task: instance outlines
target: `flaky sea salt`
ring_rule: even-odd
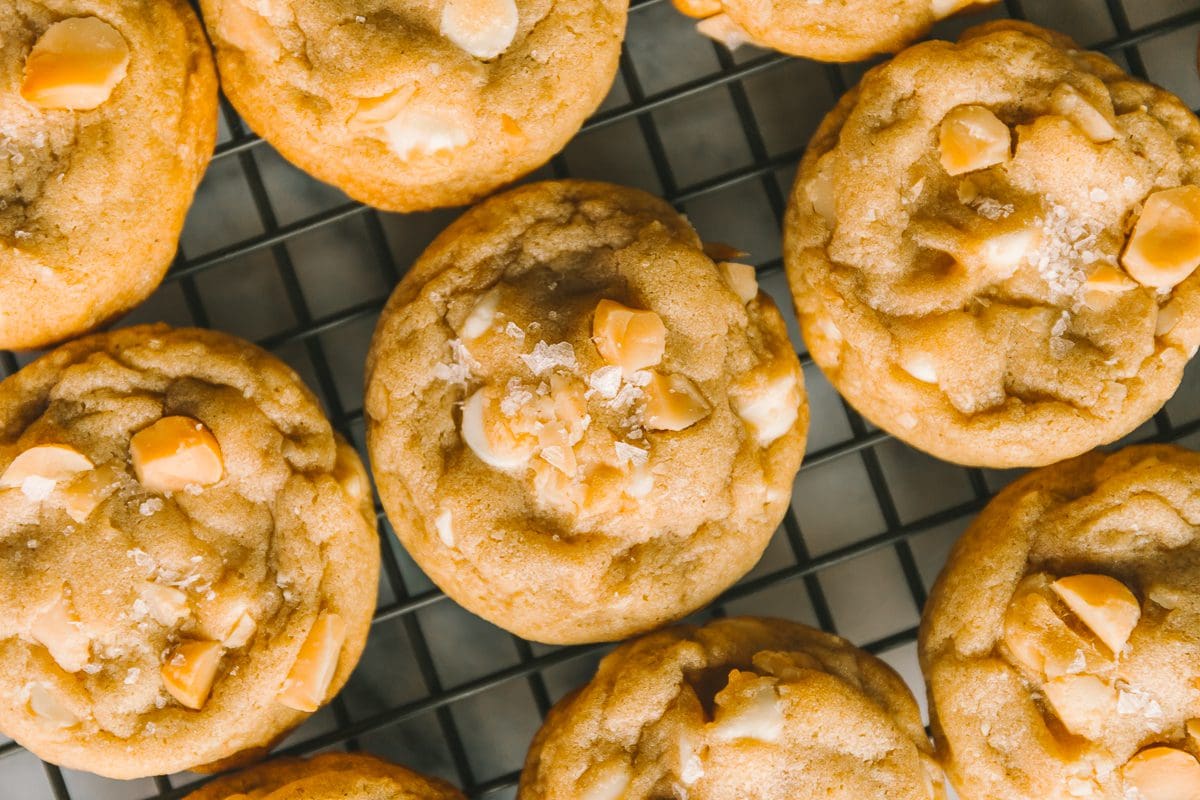
[[[588,377],[588,384],[592,392],[604,399],[609,400],[613,399],[620,390],[622,381],[622,369],[617,366],[605,366],[594,371]]]
[[[505,328],[505,333],[510,337],[519,343],[523,342],[525,338],[525,332],[516,324],[510,321],[507,324]]]
[[[541,376],[559,368],[570,369],[576,368],[577,362],[573,347],[567,342],[559,342],[549,346],[543,341],[539,341],[531,353],[519,356],[534,375]]]
[[[623,465],[627,463],[632,463],[636,466],[644,465],[648,459],[648,451],[623,442],[617,441],[614,446],[619,463]]]
[[[472,356],[464,343],[458,339],[453,339],[448,342],[451,352],[451,363],[438,363],[433,370],[434,377],[451,384],[466,385],[473,371],[480,369],[479,362]]]

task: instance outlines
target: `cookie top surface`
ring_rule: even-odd
[[[826,119],[805,156],[792,196],[785,228],[785,258],[806,341],[814,358],[842,394],[871,420],[912,444],[950,461],[994,467],[1044,465],[1117,439],[1150,417],[1176,390],[1185,364],[1200,342],[1200,239],[1200,123],[1179,99],[1156,87],[1130,78],[1109,60],[1032,25],[1004,21],[971,30],[957,44],[927,41],[870,72]]]
[[[996,497],[959,542],[933,592],[922,627],[921,654],[934,711],[933,727],[952,779],[964,798],[1088,797],[1109,800],[1191,797],[1200,789],[1200,629],[1200,506],[1195,489],[1200,476],[1200,455],[1171,446],[1137,446],[1110,455],[1095,453],[1026,475]],[[1164,795],[1156,786],[1179,775],[1185,793]]]
[[[835,636],[782,620],[731,617],[700,627],[684,626],[663,630],[626,644],[604,659],[592,681],[553,709],[535,739],[521,776],[519,800],[594,800],[672,797],[690,800],[849,798],[945,798],[942,775],[934,761],[915,700],[903,682],[886,664]]]
[[[962,10],[992,5],[999,0],[766,0],[672,0],[676,7],[685,14],[699,18],[698,31],[732,47],[747,43],[799,56],[833,62],[859,61],[883,53],[894,53],[925,35],[935,23]]]
[[[341,687],[359,657],[374,608],[378,550],[366,471],[350,446],[336,438],[313,397],[289,368],[257,347],[217,332],[145,326],[82,339],[57,349],[0,383],[0,642],[0,729],[48,761],[113,777],[130,778],[198,767],[274,742]]]
[[[328,0],[205,0],[200,4],[213,37],[225,92],[246,121],[293,163],[357,199],[390,210],[412,210],[468,203],[541,165],[564,146],[608,92],[617,68],[628,5],[617,0],[432,0],[401,3],[376,0],[348,8]]]
[[[217,85],[211,55],[198,19],[184,0],[73,0],[51,3],[5,0],[0,3],[0,349],[44,346],[81,333],[120,314],[146,298],[160,282],[172,260],[187,209],[213,150],[216,133]]]
[[[185,800],[464,800],[461,793],[443,781],[421,775],[405,768],[366,754],[326,753],[307,759],[277,759],[214,781],[187,796]]]
[[[615,639],[680,617],[704,603],[751,568],[783,516],[803,448],[808,415],[799,365],[777,308],[758,288],[750,266],[714,263],[687,222],[667,204],[641,191],[601,183],[550,182],[519,188],[473,209],[446,230],[418,261],[385,308],[369,355],[366,406],[371,457],[385,509],[408,550],[447,593],[471,610],[528,638],[559,642]]]

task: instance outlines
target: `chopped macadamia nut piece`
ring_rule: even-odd
[[[1184,751],[1173,748],[1160,746],[1149,748],[1138,753],[1123,766],[1121,771],[1126,787],[1126,797],[1131,797],[1130,788],[1137,793],[1131,795],[1138,800],[1200,800],[1200,764],[1195,757]]]
[[[673,431],[684,430],[709,415],[711,406],[693,382],[685,376],[676,374],[665,375],[655,372],[643,390],[646,396],[644,415],[645,427],[650,430]]]
[[[203,423],[190,417],[170,416],[161,419],[132,436],[130,451],[133,466],[138,479],[151,492],[177,492],[192,486],[206,486],[219,482],[225,473],[221,450],[215,437]]]
[[[76,524],[82,524],[88,519],[103,500],[115,490],[118,478],[112,466],[106,465],[80,474],[63,488],[59,496],[63,510]]]
[[[937,368],[932,356],[928,352],[918,351],[910,354],[902,360],[901,367],[912,377],[922,382],[936,385],[938,381]]]
[[[30,711],[36,716],[53,727],[66,728],[76,725],[79,721],[78,717],[68,709],[56,695],[43,684],[35,683],[30,686],[29,705]]]
[[[1096,144],[1108,143],[1117,137],[1117,131],[1107,117],[1070,84],[1059,84],[1051,95],[1051,105],[1056,114],[1069,120]]]
[[[1094,309],[1104,309],[1113,296],[1129,291],[1138,287],[1138,283],[1114,265],[1102,264],[1093,271],[1086,281],[1084,288],[1085,304]]]
[[[0,477],[0,489],[20,488],[29,500],[36,502],[46,499],[58,483],[70,480],[81,473],[93,470],[93,463],[85,456],[67,445],[52,444],[36,446],[21,453],[13,460]]]
[[[90,659],[90,639],[83,630],[70,600],[65,596],[60,595],[56,600],[38,611],[31,622],[30,633],[32,638],[47,649],[54,660],[64,671],[72,673],[79,672]]]
[[[757,297],[759,290],[755,268],[750,265],[735,262],[723,261],[718,264],[718,268],[724,281],[743,303],[749,303]]]
[[[987,238],[982,244],[979,250],[979,255],[986,266],[998,273],[997,278],[1009,277],[1034,249],[1039,239],[1039,232],[1033,229],[1023,229]]]
[[[486,293],[479,299],[466,318],[458,332],[461,338],[465,340],[472,340],[481,336],[489,330],[494,322],[500,297],[499,287],[495,287]]]
[[[316,621],[303,645],[277,699],[285,706],[299,711],[315,712],[326,699],[326,695],[334,677],[346,635],[346,624],[339,614],[324,611]]]
[[[651,311],[634,309],[604,298],[596,307],[593,323],[593,340],[602,357],[610,364],[620,366],[627,377],[640,370],[655,366],[661,362],[665,350],[666,328],[658,314]]]
[[[201,709],[207,701],[214,683],[223,653],[222,645],[217,641],[189,640],[181,643],[171,652],[161,669],[161,676],[165,688],[177,701],[186,707],[195,710]]]
[[[492,59],[504,53],[511,45],[518,29],[519,15],[515,0],[446,0],[441,17],[441,34],[461,49],[476,58],[483,60]]]
[[[187,595],[177,588],[156,583],[148,583],[142,593],[142,598],[146,602],[150,615],[160,624],[167,627],[172,627],[190,615]]]
[[[358,101],[354,112],[348,121],[348,127],[353,131],[368,131],[382,127],[397,117],[415,93],[415,86],[406,86],[384,95],[372,98],[363,98]],[[239,0],[230,0],[236,4]]]
[[[1068,731],[1076,735],[1092,737],[1100,733],[1116,709],[1118,697],[1115,688],[1097,677],[1085,674],[1069,674],[1055,678],[1044,685],[1043,690],[1047,700]]]
[[[25,62],[24,78],[20,90],[24,99],[41,109],[92,110],[107,101],[115,88],[126,76],[130,55],[128,46],[122,35],[109,24],[95,17],[77,17],[63,20],[50,26],[37,41]]]
[[[1141,616],[1141,609],[1137,599],[1124,584],[1108,576],[1087,574],[1062,578],[1051,584],[1051,588],[1076,616],[1115,654],[1120,654]]]
[[[1087,666],[1089,656],[1097,659],[1098,653],[1092,645],[1068,626],[1053,603],[1048,579],[1043,575],[1034,575],[1024,578],[1005,613],[1003,642],[1014,661],[1040,677],[1053,679],[1062,675],[1078,673]]]
[[[222,0],[217,11],[217,19],[214,32],[216,37],[237,49],[263,55],[273,61],[277,61],[282,54],[282,46],[274,30],[266,19],[249,5],[254,0]]]
[[[715,740],[724,742],[740,739],[752,739],[769,743],[778,741],[783,729],[784,717],[774,680],[739,671],[734,669],[725,688],[716,695],[714,720],[711,731]]]
[[[245,646],[253,637],[257,629],[257,623],[249,612],[243,612],[239,616],[230,630],[224,638],[222,643],[226,648],[235,649]]]
[[[580,782],[580,800],[622,800],[632,778],[630,767],[622,761],[615,759],[588,768]]]
[[[509,469],[525,465],[533,455],[534,447],[532,442],[516,436],[506,424],[489,387],[484,387],[472,394],[463,404],[461,435],[468,447],[485,463],[497,469]]]
[[[801,401],[801,390],[797,375],[789,369],[779,370],[768,369],[755,371],[739,382],[734,400],[735,410],[753,431],[757,445],[765,448],[787,433],[797,420]],[[780,374],[771,375],[772,371]]]
[[[815,212],[832,228],[837,221],[833,174],[833,155],[825,155],[818,163],[818,169],[816,177],[809,181],[804,188],[808,198]]]
[[[1188,185],[1156,192],[1147,199],[1121,260],[1128,273],[1142,285],[1161,290],[1172,289],[1191,275],[1200,264],[1200,187]]]
[[[1171,332],[1177,325],[1182,315],[1180,304],[1178,300],[1173,300],[1158,309],[1158,313],[1156,321],[1156,336],[1163,336]]]
[[[681,14],[698,19],[702,19],[712,16],[721,12],[722,8],[719,0],[672,0],[673,5]]]
[[[991,167],[1009,161],[1011,157],[1012,135],[1007,125],[988,109],[982,106],[972,105],[958,107],[950,112],[942,121],[939,135],[941,162],[947,173],[954,176]]]
[[[751,42],[752,38],[748,32],[734,21],[728,14],[721,13],[709,17],[697,23],[696,28],[699,33],[718,42],[731,51]]]

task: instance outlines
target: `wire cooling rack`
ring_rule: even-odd
[[[185,229],[179,258],[159,292],[126,322],[158,321],[220,328],[259,342],[295,367],[322,398],[335,426],[363,449],[362,364],[378,312],[406,267],[458,211],[399,216],[369,210],[296,171],[247,129],[223,102],[220,143]],[[762,285],[783,307],[796,345],[801,348],[780,261],[779,227],[796,162],[808,137],[839,95],[856,81],[865,67],[824,65],[747,48],[732,55],[703,38],[663,0],[633,0],[619,77],[609,99],[567,149],[534,177],[594,177],[632,184],[664,196],[688,214],[703,236],[752,250]],[[847,636],[896,666],[925,704],[914,648],[920,608],[951,544],[990,495],[1013,477],[1008,473],[957,468],[915,452],[871,426],[845,405],[802,352],[812,411],[810,445],[786,519],[756,569],[696,619],[753,612],[798,619]],[[552,648],[524,642],[466,613],[434,588],[398,545],[380,509],[383,573],[375,622],[364,658],[344,692],[283,744],[286,754],[361,748],[449,779],[477,798],[512,798],[526,745],[553,701],[588,678],[607,646]],[[1134,74],[1155,81],[1200,106],[1195,60],[1200,0],[1008,0],[981,18],[1009,15],[1053,26],[1118,59]],[[0,798],[26,800],[164,800],[183,796],[198,777],[188,774],[120,783],[47,765],[0,736]],[[1129,439],[1200,444],[1200,369],[1191,369],[1175,399]],[[0,352],[0,375],[10,374],[31,357]],[[947,22],[936,33],[949,36],[982,17]]]

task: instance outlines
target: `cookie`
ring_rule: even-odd
[[[994,5],[1000,0],[765,0],[671,0],[676,9],[688,16],[699,19],[696,30],[732,49],[748,44],[827,62],[846,62],[863,60],[882,53],[894,53],[927,34],[936,22],[963,11]]]
[[[872,422],[907,442],[944,460],[986,467],[1038,466],[1068,458],[1122,437],[1153,415],[1176,390],[1186,363],[1200,343],[1200,226],[1200,120],[1173,94],[1125,75],[1112,61],[1034,25],[1006,21],[971,29],[957,44],[927,41],[872,70],[824,121],[803,159],[785,220],[785,260],[806,343],[817,364],[846,399]]]
[[[563,148],[607,94],[616,73],[628,6],[619,0],[459,0],[402,5],[372,2],[349,8],[329,0],[202,0],[200,5],[213,38],[224,91],[245,121],[291,162],[356,199],[387,210],[408,211],[469,203],[542,165]]]
[[[1097,452],[1028,474],[1000,493],[985,509],[956,546],[930,597],[921,628],[921,660],[928,681],[933,730],[952,782],[965,800],[1005,800],[1032,797],[1161,800],[1196,797],[1200,784],[1200,592],[1196,591],[1200,570],[1200,455],[1174,446],[1136,446],[1109,455]]]
[[[789,621],[744,617],[718,620],[702,627],[679,625],[622,645],[603,660],[591,682],[556,705],[535,738],[521,776],[518,800],[637,800],[652,798],[774,800],[888,798],[892,800],[943,800],[944,782],[910,690],[888,665],[840,638]]]
[[[326,753],[307,759],[280,759],[264,763],[237,774],[220,778],[187,795],[185,800],[243,800],[248,797],[264,800],[407,800],[465,800],[464,796],[452,786],[440,780],[423,776],[405,768],[364,753]]]
[[[263,350],[222,333],[155,326],[131,328],[81,339],[50,352],[0,385],[0,729],[45,761],[122,779],[225,766],[259,754],[322,706],[344,684],[362,651],[374,608],[380,560],[367,472],[352,448],[333,433],[317,402],[291,369]]]
[[[464,607],[525,638],[557,643],[618,639],[679,618],[708,602],[753,567],[785,513],[803,449],[808,416],[800,368],[778,309],[757,285],[752,267],[707,256],[696,233],[670,205],[641,191],[602,183],[566,181],[528,185],[499,196],[466,213],[435,240],[398,287],[380,318],[367,364],[366,411],[369,447],[375,478],[391,523],[408,551],[439,586]]]
[[[217,82],[207,41],[194,13],[184,0],[142,0],[46,3],[32,0],[0,0],[0,350],[41,347],[84,333],[124,313],[147,298],[160,283],[174,257],[187,210],[214,148],[217,119]]]

